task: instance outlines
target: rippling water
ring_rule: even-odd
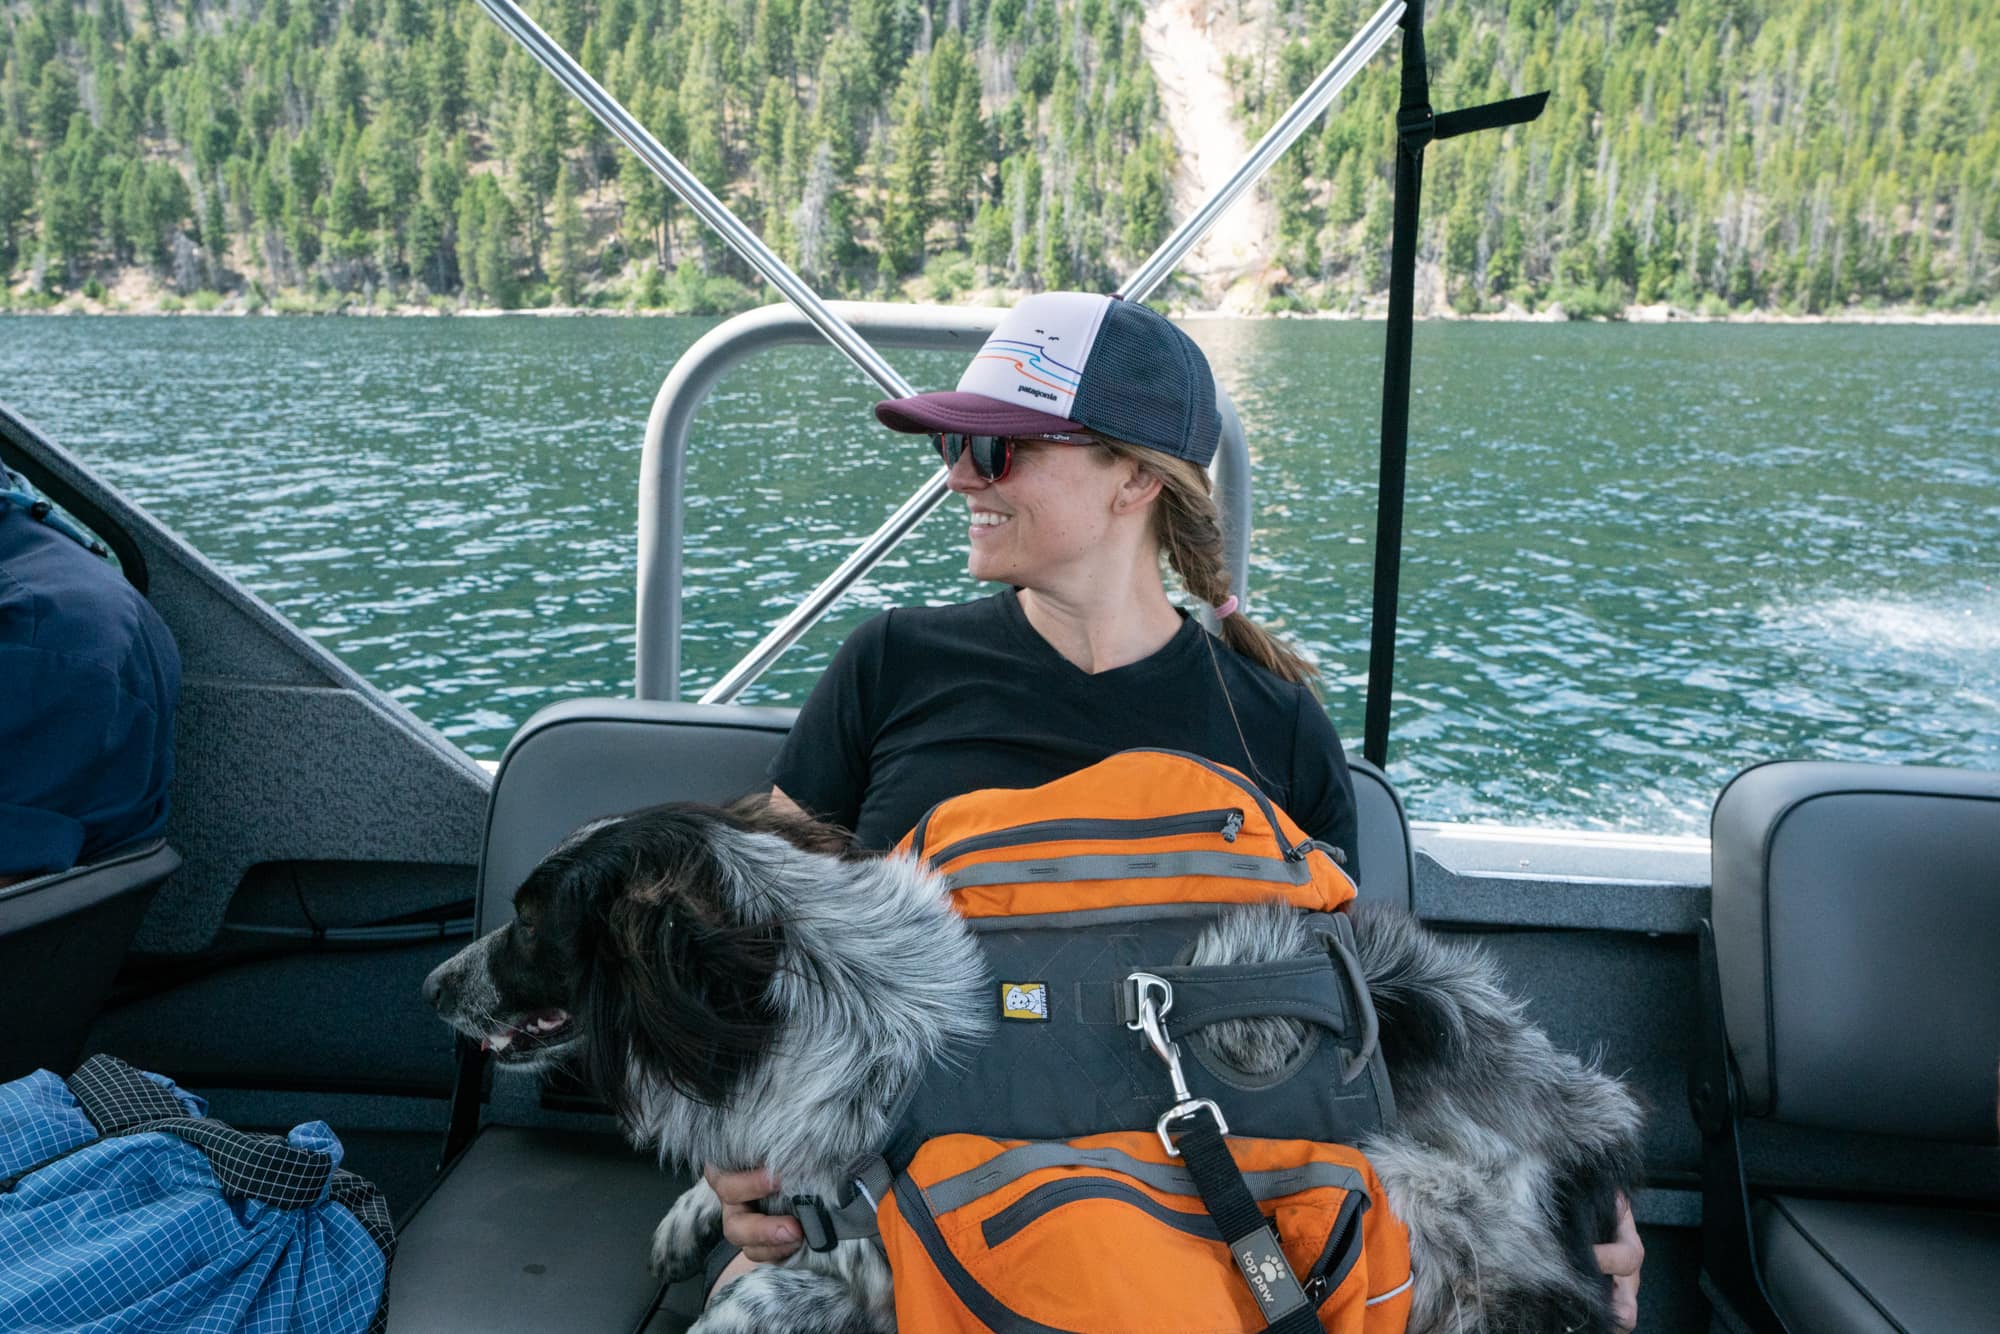
[[[1392,771],[1416,817],[1699,833],[1721,782],[1746,763],[1789,756],[2000,767],[2000,331],[1980,328],[1527,326],[1484,324],[1419,327]],[[0,394],[318,639],[473,754],[496,755],[519,722],[554,699],[631,691],[636,482],[645,413],[672,361],[713,321],[512,318],[437,320],[30,319],[0,317]],[[869,425],[873,388],[829,351],[797,348],[766,357],[728,379],[701,414],[691,456],[684,690],[698,694],[928,474],[934,455]],[[1366,667],[1381,331],[1375,324],[1209,320],[1188,325],[1239,403],[1258,470],[1253,604],[1316,654],[1336,724],[1358,745]],[[934,519],[753,690],[748,701],[799,701],[847,629],[877,606],[969,596],[959,525]],[[958,369],[948,355],[895,352],[894,363],[919,385],[948,386]]]

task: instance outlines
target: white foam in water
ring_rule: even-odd
[[[1776,624],[1794,626],[1806,632],[1883,651],[1963,657],[1978,665],[2000,670],[2000,591],[1992,591],[1960,603],[1926,603],[1883,598],[1840,597],[1819,606],[1776,608],[1768,616]]]

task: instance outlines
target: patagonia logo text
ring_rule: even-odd
[[[1017,384],[1016,391],[1020,393],[1026,394],[1051,401],[1056,401],[1058,397],[1055,393],[1023,384]]]
[[[1000,984],[1002,1018],[1017,1020],[1045,1021],[1049,1019],[1047,988],[1043,982],[1004,983]]]

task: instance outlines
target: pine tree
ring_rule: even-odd
[[[552,282],[561,304],[571,307],[579,304],[587,261],[585,250],[585,229],[582,215],[577,203],[570,168],[566,165],[559,170],[554,192],[549,243],[549,269]]]

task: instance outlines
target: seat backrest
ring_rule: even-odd
[[[1355,795],[1358,829],[1358,897],[1363,901],[1383,903],[1409,910],[1413,908],[1414,860],[1410,829],[1403,803],[1383,772],[1367,760],[1350,757],[1349,764]]]
[[[0,1012],[14,1021],[0,1027],[0,1083],[45,1068],[66,1074],[76,1067],[89,1024],[95,1018],[154,893],[182,865],[179,855],[161,838],[128,846],[90,864],[0,888]]]
[[[517,734],[499,765],[489,809],[478,891],[478,931],[492,931],[510,919],[513,893],[535,864],[571,831],[590,820],[670,800],[725,801],[766,786],[768,767],[796,716],[796,709],[609,699],[567,701],[538,712]],[[1410,907],[1413,878],[1410,832],[1401,801],[1380,771],[1365,761],[1353,760],[1364,899]]]
[[[499,766],[491,796],[477,894],[478,932],[492,931],[511,919],[513,894],[535,865],[568,834],[588,821],[669,801],[723,802],[768,787],[768,768],[796,717],[796,709],[618,699],[586,699],[560,703],[535,713],[510,743]]]
[[[1712,819],[1713,913],[1716,954],[1729,1047],[1740,1072],[1747,1114],[1818,1128],[1981,1144],[1995,1140],[1995,1065],[2000,1049],[2000,774],[1824,762],[1784,762],[1751,768],[1733,780],[1718,799]]]

